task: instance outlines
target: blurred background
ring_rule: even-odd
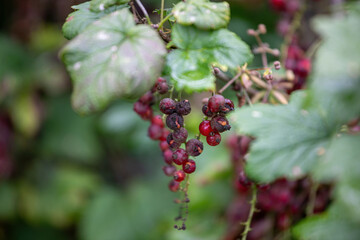
[[[189,191],[190,203],[187,231],[177,231],[172,227],[180,207],[173,201],[181,194],[170,192],[167,187],[169,180],[162,172],[163,159],[158,144],[147,137],[148,122],[142,121],[133,111],[131,102],[117,101],[104,112],[88,117],[80,117],[72,110],[70,102],[71,81],[58,57],[58,52],[67,41],[62,35],[61,28],[72,6],[84,1],[58,0],[13,0],[1,1],[0,10],[0,239],[36,240],[61,239],[104,240],[131,239],[220,239],[226,231],[227,209],[235,194],[233,184],[230,154],[226,148],[225,138],[219,146],[210,149],[207,145],[203,154],[197,158],[197,171],[193,174]],[[247,28],[256,28],[259,23],[265,23],[269,32],[263,39],[275,48],[279,48],[283,38],[275,32],[278,16],[265,0],[231,1],[231,22],[229,28],[253,47],[256,41],[246,34]],[[194,136],[201,121],[201,97],[189,98],[194,110],[185,119],[190,136]],[[144,0],[144,5],[151,11],[160,8],[160,1]],[[166,1],[166,7],[171,7],[175,1]],[[156,22],[157,14],[153,12],[152,19]],[[260,61],[256,59],[253,66],[260,65]],[[227,97],[234,99],[230,92]]]

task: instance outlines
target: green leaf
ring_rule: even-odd
[[[64,37],[70,40],[77,36],[80,33],[88,26],[95,21],[110,13],[120,9],[126,7],[126,5],[112,7],[100,12],[96,12],[90,11],[90,2],[86,2],[81,4],[73,6],[72,7],[75,11],[68,16],[62,28],[63,33]]]
[[[305,92],[297,92],[293,94],[289,105],[275,106],[260,104],[251,107],[243,108],[231,115],[231,121],[240,134],[248,134],[257,138],[251,145],[251,149],[247,160],[246,171],[252,179],[263,182],[270,182],[281,176],[285,176],[289,178],[297,178],[310,171],[320,155],[324,154],[325,150],[334,131],[334,126],[328,124],[326,120],[319,112],[312,109],[304,110],[301,107],[306,96]]]
[[[360,31],[354,31],[360,24],[360,16],[359,12],[352,11],[342,18],[331,18],[327,17],[317,18],[314,24],[315,29],[320,33],[323,39],[323,43],[317,53],[314,66],[313,79],[311,87],[318,102],[326,102],[330,98],[332,101],[331,116],[338,121],[345,123],[355,117],[360,116],[360,45],[357,43],[360,38]]]
[[[180,2],[174,6],[173,11],[174,16],[179,24],[186,25],[193,25],[200,29],[206,30],[213,29],[213,30],[226,27],[229,22],[230,18],[230,10],[228,2],[223,2],[215,3],[204,0],[190,0],[185,2]]]
[[[173,82],[180,89],[184,89],[189,92],[196,91],[200,91],[213,90],[215,86],[215,78],[212,74],[212,66],[217,66],[226,72],[228,69],[235,70],[239,66],[251,61],[253,56],[248,45],[233,33],[225,29],[213,31],[203,31],[190,26],[187,27],[175,24],[172,29],[172,40],[178,49],[169,54],[167,60],[167,67]]]
[[[61,53],[62,60],[64,61],[73,81],[74,87],[72,102],[74,109],[81,114],[89,114],[104,109],[113,99],[120,98],[132,98],[139,97],[153,85],[162,72],[166,50],[162,41],[155,31],[148,26],[135,24],[130,13],[127,9],[121,9],[93,23],[67,45],[64,48]]]
[[[90,10],[94,12],[101,12],[113,6],[118,5],[124,4],[129,2],[129,0],[94,0],[90,1]]]

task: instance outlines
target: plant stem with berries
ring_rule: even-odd
[[[250,202],[251,205],[249,215],[247,221],[244,223],[243,223],[245,227],[244,230],[242,234],[242,240],[246,240],[248,234],[251,230],[250,226],[252,221],[253,216],[256,210],[257,193],[257,189],[256,184],[252,184],[252,198]]]

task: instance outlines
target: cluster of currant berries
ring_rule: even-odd
[[[202,111],[206,119],[201,122],[199,126],[199,130],[201,135],[206,136],[206,141],[210,146],[214,146],[218,145],[221,141],[221,137],[220,133],[225,131],[230,130],[231,126],[230,127],[229,122],[225,116],[225,115],[234,110],[234,103],[230,99],[226,99],[221,95],[216,94],[209,98],[207,102],[203,106]],[[207,120],[207,118],[211,118],[211,120]]]
[[[189,100],[183,100],[177,102],[170,98],[165,98],[160,101],[159,108],[162,113],[166,114],[166,126],[173,131],[167,135],[166,142],[169,148],[170,149],[165,150],[163,154],[165,162],[168,165],[163,167],[164,173],[169,176],[174,176],[174,180],[170,181],[169,188],[172,191],[177,191],[181,182],[185,179],[186,175],[194,172],[196,168],[195,160],[189,159],[189,156],[197,156],[201,154],[203,150],[203,143],[197,139],[191,139],[187,141],[188,133],[184,126],[184,115],[188,115],[191,111],[191,106]],[[172,164],[182,166],[182,169],[176,170],[176,167]],[[184,143],[186,148],[179,148]]]

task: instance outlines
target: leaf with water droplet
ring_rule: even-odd
[[[63,48],[60,55],[68,70],[72,79],[74,86],[72,97],[72,104],[75,110],[82,114],[87,114],[104,109],[111,101],[117,98],[134,98],[138,97],[151,88],[162,72],[166,50],[163,42],[157,34],[151,27],[143,25],[135,25],[134,21],[130,12],[126,9],[122,9],[108,15],[93,23]]]

